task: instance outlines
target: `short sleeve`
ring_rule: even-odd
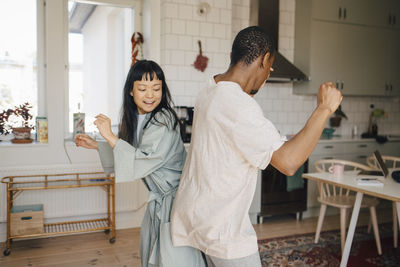
[[[233,129],[232,130],[233,142],[236,148],[249,163],[255,167],[262,169],[265,169],[268,165],[271,159],[273,152],[279,149],[286,140],[286,136],[281,136],[275,127],[263,114],[260,107],[256,105],[253,105],[240,111]]]

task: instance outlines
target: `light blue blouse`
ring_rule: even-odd
[[[206,266],[199,250],[189,247],[173,247],[170,235],[170,214],[173,201],[179,182],[186,155],[185,149],[179,133],[179,127],[173,130],[169,118],[170,114],[158,112],[155,117],[160,123],[153,119],[144,130],[143,128],[150,117],[150,113],[148,113],[142,125],[139,140],[134,140],[136,148],[120,138],[112,149],[107,142],[99,142],[98,150],[103,168],[106,173],[115,173],[116,182],[129,182],[141,178],[150,192],[146,211],[141,226],[140,254],[143,267],[153,267],[157,266],[170,267],[197,267]]]

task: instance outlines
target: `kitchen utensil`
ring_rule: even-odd
[[[203,72],[204,72],[205,68],[206,69],[208,61],[209,60],[208,57],[202,55],[201,41],[199,40],[198,39],[199,50],[199,54],[196,59],[194,63],[194,67],[199,70]]]

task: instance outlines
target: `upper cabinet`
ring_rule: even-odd
[[[400,48],[400,31],[393,26],[366,25],[371,24],[372,17],[376,17],[373,12],[379,13],[379,8],[373,8],[373,4],[380,4],[378,0],[296,0],[295,64],[303,71],[309,75],[310,82],[294,83],[294,92],[300,94],[316,94],[321,83],[328,81],[335,83],[337,88],[342,90],[343,95],[365,95],[388,96],[400,96]],[[396,1],[398,7],[400,5],[400,1]],[[393,3],[386,0],[385,3]]]
[[[312,18],[319,20],[337,22],[348,23],[363,24],[367,24],[368,20],[371,16],[372,11],[370,7],[372,0],[312,0]]]
[[[397,20],[400,18],[399,1],[397,0],[311,0],[312,10],[312,18],[318,20],[355,24],[361,25],[400,28],[400,22]],[[303,2],[300,0],[299,3]]]
[[[388,77],[388,82],[386,86],[386,95],[391,95],[400,96],[400,31],[389,31],[389,40],[386,45],[389,47],[386,50],[386,56],[388,59],[388,70],[389,68]]]

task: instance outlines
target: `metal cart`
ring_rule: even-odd
[[[7,235],[6,248],[2,254],[7,257],[11,252],[10,247],[12,239],[42,237],[46,236],[63,235],[73,233],[103,231],[107,234],[112,233],[109,241],[112,245],[115,241],[116,236],[115,225],[115,180],[113,176],[108,176],[101,172],[92,172],[90,173],[78,173],[56,174],[31,175],[27,176],[8,176],[1,179],[1,182],[7,184]],[[107,217],[98,219],[64,222],[45,224],[43,233],[37,234],[15,235],[11,237],[11,225],[10,220],[13,203],[18,196],[25,191],[30,190],[46,190],[55,189],[80,188],[82,187],[100,187],[107,193]]]

